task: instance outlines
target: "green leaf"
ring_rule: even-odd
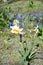
[[[30,60],[35,54],[37,50],[36,48],[35,51],[32,51],[29,57]]]
[[[25,60],[27,56],[29,56],[30,53],[33,47],[33,44],[30,44],[28,51],[29,52],[25,54],[21,61],[21,62]]]

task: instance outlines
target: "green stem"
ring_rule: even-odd
[[[22,34],[20,34],[20,42],[22,42]]]

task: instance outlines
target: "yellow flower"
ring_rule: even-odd
[[[11,30],[12,28],[11,33],[20,34],[22,32],[23,28],[20,29],[17,25],[13,26],[10,26]]]
[[[2,0],[5,2],[7,2],[7,0]]]
[[[19,23],[19,21],[15,19],[13,22],[14,25],[18,25]]]

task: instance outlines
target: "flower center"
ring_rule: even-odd
[[[14,30],[13,29],[14,33],[19,33],[19,30],[15,29]]]

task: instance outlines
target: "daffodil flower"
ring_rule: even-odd
[[[15,26],[10,26],[11,30],[12,28],[11,33],[20,34],[22,33],[23,28],[19,28],[16,24]]]
[[[37,31],[39,26],[37,24],[37,26],[33,28],[35,28],[34,31]]]
[[[15,19],[13,22],[14,25],[18,25],[19,23],[19,21]]]
[[[36,36],[38,32],[38,27],[40,26],[36,25],[38,26],[34,28],[36,29],[32,30],[35,31],[34,38]]]
[[[5,2],[7,2],[7,0],[2,0]]]

